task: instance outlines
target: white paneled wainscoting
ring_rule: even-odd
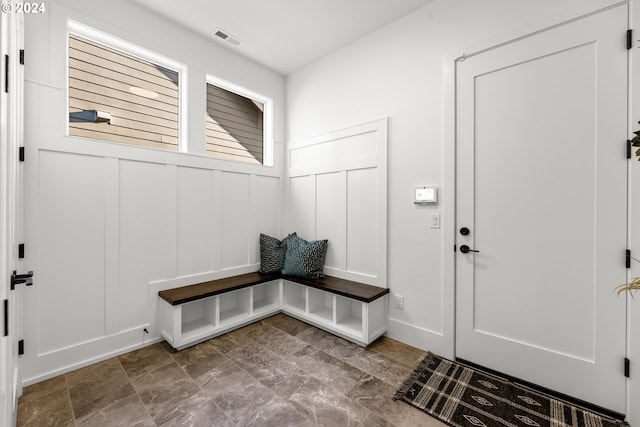
[[[287,222],[290,230],[294,230],[305,239],[329,239],[324,272],[333,276],[387,288],[387,119],[382,119],[298,142],[288,144],[288,171],[287,182],[288,197]]]
[[[23,377],[25,385],[160,339],[154,321],[158,293],[150,293],[149,283],[161,279],[207,274],[212,277],[222,277],[257,270],[259,261],[258,234],[262,232],[278,236],[280,228],[282,190],[280,173],[272,168],[256,167],[243,171],[243,166],[223,170],[216,167],[222,163],[202,158],[134,148],[134,155],[113,157],[108,147],[103,156],[81,151],[64,141],[35,151],[32,166],[38,168],[27,175],[36,181],[28,182],[27,219],[31,268],[36,272],[34,286],[25,291],[25,326],[25,343],[32,348],[25,352]]]
[[[294,231],[307,240],[330,239],[324,271],[330,275],[386,288],[386,118],[294,144],[288,147],[288,167],[267,167],[208,159],[204,157],[93,142],[81,146],[75,137],[60,137],[28,150],[26,193],[27,243],[30,253],[29,268],[35,270],[35,285],[25,290],[25,345],[23,383],[27,385],[161,340],[159,284],[168,280],[175,287],[259,270],[259,233],[280,237]],[[284,146],[277,144],[276,157],[285,157]]]

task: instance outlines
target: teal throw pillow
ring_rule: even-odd
[[[323,277],[323,269],[328,242],[326,239],[309,242],[295,235],[288,238],[284,266],[282,270],[282,275],[287,275],[315,279]]]

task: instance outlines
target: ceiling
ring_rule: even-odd
[[[410,13],[435,0],[203,0],[133,0],[137,3],[195,32],[210,38],[235,51],[282,74],[287,75],[308,64]],[[237,47],[213,36],[219,28],[241,42]]]

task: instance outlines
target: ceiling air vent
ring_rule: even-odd
[[[227,32],[220,29],[217,29],[215,33],[214,34],[215,37],[217,37],[222,40],[233,45],[233,46],[237,46],[241,43],[240,40],[235,37],[231,35]]]

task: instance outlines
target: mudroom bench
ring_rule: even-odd
[[[161,334],[175,349],[182,349],[278,313],[282,312],[363,346],[367,346],[387,330],[386,315],[388,289],[330,276],[319,279],[309,279],[272,273],[266,274],[254,272],[160,291],[158,292],[162,302]]]

